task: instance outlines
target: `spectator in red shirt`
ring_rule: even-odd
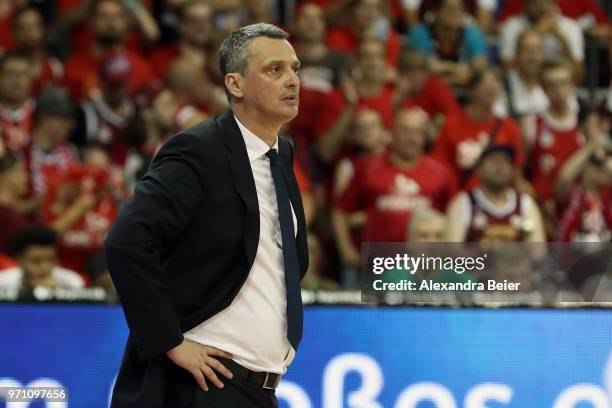
[[[77,146],[90,145],[95,145],[104,149],[109,155],[112,163],[117,166],[124,166],[131,149],[139,149],[146,141],[145,130],[138,128],[142,121],[140,108],[129,94],[129,82],[133,75],[133,66],[124,52],[110,53],[102,62],[98,74],[102,89],[92,93],[88,100],[82,103],[72,140]]]
[[[111,163],[105,151],[97,147],[89,147],[84,150],[83,165],[74,166],[66,172],[62,174],[50,188],[45,196],[43,211],[43,221],[59,233],[60,237],[60,259],[63,265],[81,273],[85,273],[85,262],[91,256],[103,250],[103,240],[110,229],[118,211],[117,192],[113,184]]]
[[[15,53],[7,53],[0,57],[0,134],[5,147],[14,154],[21,156],[31,142],[31,135],[33,120],[34,102],[30,95],[32,81],[29,72],[29,62],[27,58]]]
[[[213,11],[209,4],[203,1],[189,1],[178,9],[178,13],[179,21],[177,26],[178,30],[179,38],[176,43],[155,50],[149,55],[149,60],[159,79],[165,79],[167,76],[168,67],[175,61],[182,58],[191,60],[196,64],[202,67],[216,60],[216,56],[210,54],[208,48],[210,44],[213,31],[212,17]]]
[[[587,33],[596,37],[605,39],[609,32],[609,18],[596,0],[557,0],[557,5],[563,15],[577,21],[583,30]],[[504,4],[499,17],[502,22],[509,18],[521,14],[524,7],[525,0],[510,0]]]
[[[330,49],[325,43],[326,24],[324,18],[322,9],[316,4],[308,2],[297,8],[294,30],[291,40],[301,63],[299,74],[300,78],[300,107],[298,115],[290,124],[290,131],[296,146],[295,154],[307,173],[312,173],[312,145],[318,141],[323,132],[329,129],[337,113],[333,109],[329,109],[328,105],[340,102],[334,100],[334,90],[340,83],[340,74],[348,72],[352,64],[350,55]]]
[[[610,242],[612,238],[612,146],[610,142],[610,125],[609,112],[606,113],[604,129],[595,129],[595,133],[589,134],[589,141],[582,146],[572,157],[568,159],[561,169],[557,179],[555,191],[558,202],[558,211],[559,217],[557,233],[555,237],[557,241],[566,242]]]
[[[572,68],[569,63],[561,61],[544,63],[541,73],[542,84],[550,103],[549,108],[540,115],[533,116],[526,120],[525,137],[527,149],[530,153],[529,162],[530,175],[534,188],[543,210],[549,234],[551,237],[555,227],[554,188],[556,178],[563,163],[577,151],[583,142],[583,136],[578,126],[578,109],[572,75]]]
[[[338,162],[334,177],[334,182],[333,195],[336,199],[346,188],[355,174],[361,172],[358,168],[364,162],[363,158],[375,154],[383,154],[391,141],[390,133],[384,128],[380,114],[375,110],[368,108],[361,108],[356,111],[354,120],[351,125],[349,144],[343,156]]]
[[[56,8],[57,22],[57,28],[70,36],[65,40],[71,40],[71,50],[80,50],[88,48],[97,40],[95,32],[89,24],[93,9],[97,7],[98,0],[58,0],[54,2]],[[125,43],[128,48],[138,53],[142,53],[145,47],[155,44],[160,36],[160,30],[158,24],[148,10],[152,8],[152,0],[124,0],[123,2],[125,12],[124,16],[128,25]]]
[[[306,3],[296,10],[296,17],[294,31],[291,39],[301,63],[300,69],[301,95],[306,91],[328,94],[335,87],[339,85],[339,76],[341,72],[348,71],[352,64],[352,59],[349,54],[331,49],[325,44],[326,24],[322,9],[314,3]],[[301,99],[300,104],[300,111],[304,108]]]
[[[32,89],[32,95],[38,95],[42,90],[43,86],[52,85],[59,82],[63,76],[64,71],[62,63],[56,58],[48,55],[45,49],[44,43],[46,31],[40,11],[35,7],[31,5],[15,9],[11,19],[12,29],[16,51],[28,57],[30,61],[30,69],[33,80]]]
[[[459,105],[451,89],[446,82],[436,75],[430,73],[426,57],[419,51],[415,49],[411,49],[404,52],[400,58],[399,83],[398,88],[394,97],[394,104],[404,108],[408,108],[414,106],[418,106],[426,112],[436,126],[440,126],[444,121],[445,116],[455,110],[459,109]]]
[[[514,164],[515,149],[512,145],[491,143],[485,149],[479,157],[477,168],[481,182],[478,188],[471,191],[464,191],[457,195],[449,205],[447,213],[448,219],[453,221],[447,224],[447,242],[545,242],[545,234],[540,213],[537,204],[528,194],[522,193],[513,187],[513,179],[519,170]]]
[[[454,171],[461,184],[469,190],[478,185],[478,178],[474,171],[475,167],[482,152],[489,143],[507,144],[513,146],[515,153],[514,159],[517,167],[521,168],[525,160],[522,139],[518,125],[511,118],[500,118],[495,115],[493,108],[500,95],[501,89],[501,84],[496,71],[491,69],[474,72],[467,85],[469,101],[465,108],[450,113],[447,117],[434,144],[433,155],[438,159],[448,164]]]
[[[37,99],[35,114],[35,124],[33,132],[33,142],[27,154],[27,159],[31,192],[42,197],[47,191],[50,180],[76,164],[78,160],[75,147],[67,139],[74,124],[75,108],[67,91],[63,89],[47,87]]]
[[[336,91],[332,96],[332,108],[322,111],[323,121],[327,122],[330,116],[335,118],[328,130],[323,133],[317,142],[316,148],[321,158],[328,162],[333,161],[344,146],[347,131],[352,119],[356,108],[367,107],[377,111],[381,115],[385,129],[391,129],[393,125],[393,103],[394,87],[385,81],[383,70],[384,64],[384,45],[377,41],[364,41],[359,47],[357,55],[357,66],[352,78],[344,75],[341,79],[342,92]]]
[[[67,61],[64,83],[75,100],[82,100],[87,99],[92,91],[99,87],[97,73],[101,63],[110,52],[123,52],[132,66],[132,71],[128,83],[128,89],[132,95],[150,85],[155,78],[151,68],[147,62],[135,52],[125,48],[124,43],[128,28],[128,22],[126,16],[126,9],[124,3],[118,0],[97,0],[92,5],[91,23],[95,36],[95,40],[89,47],[76,50]]]
[[[456,185],[453,181],[452,173],[442,164],[423,154],[426,138],[427,115],[419,108],[398,111],[393,134],[393,142],[387,154],[369,156],[360,168],[364,170],[353,177],[350,184],[336,203],[336,207],[333,216],[337,242],[344,265],[355,267],[360,263],[359,252],[351,240],[347,219],[347,215],[356,211],[365,210],[367,218],[362,239],[363,242],[405,242],[408,223],[411,215],[416,209],[432,207],[443,211],[456,190]]]
[[[356,52],[359,45],[363,40],[376,40],[385,44],[385,51],[387,66],[387,71],[385,75],[387,79],[394,77],[398,62],[401,49],[401,40],[399,36],[390,25],[390,23],[383,10],[384,4],[382,0],[356,0],[350,4],[350,10],[348,11],[350,24],[333,28],[328,31],[327,40],[327,45],[332,49],[352,54]]]
[[[25,164],[21,161],[16,160],[9,152],[3,149],[0,142],[0,224],[2,231],[0,234],[0,252],[10,255],[14,255],[14,242],[15,234],[27,225],[28,221],[24,214],[22,203],[22,198],[27,191],[27,174]]]

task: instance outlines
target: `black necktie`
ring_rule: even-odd
[[[271,149],[265,154],[269,158],[271,171],[276,192],[282,241],[282,246],[284,263],[287,303],[287,338],[292,346],[296,351],[302,336],[303,315],[300,285],[300,276],[296,242],[294,232],[293,219],[288,191],[282,172],[282,164],[279,159],[278,153],[275,149]]]

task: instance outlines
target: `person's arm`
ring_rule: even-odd
[[[453,198],[448,206],[447,213],[447,218],[448,220],[446,230],[446,242],[465,242],[466,236],[468,229],[470,213],[470,209],[469,198],[467,197],[467,193],[463,192],[457,195]]]
[[[523,203],[525,206],[525,216],[527,220],[529,220],[533,227],[525,241],[527,242],[546,242],[546,234],[542,217],[541,213],[537,204],[529,195],[525,194],[522,197]]]
[[[149,44],[154,44],[159,38],[161,33],[158,25],[154,18],[139,0],[124,0],[125,7],[130,11],[136,22],[140,31]]]
[[[61,214],[50,223],[51,228],[55,230],[60,235],[64,233],[74,226],[84,215],[96,205],[97,199],[93,193],[89,192],[82,194],[77,198],[73,204],[61,212]]]
[[[358,95],[353,80],[348,78],[346,74],[341,74],[341,85],[344,98],[344,107],[339,116],[332,127],[322,134],[316,143],[315,148],[321,159],[326,162],[331,162],[334,158],[344,143],[346,133],[353,118],[354,111],[357,105],[358,99]]]
[[[559,21],[554,15],[543,19],[536,24],[536,28],[543,33],[547,33],[555,37],[561,46],[561,52],[564,58],[573,64],[575,77],[577,79],[577,83],[581,83],[584,73],[584,66],[583,62],[584,56],[584,40],[583,33],[577,25],[575,26],[560,27]]]
[[[599,145],[598,140],[594,140],[588,142],[571,156],[562,166],[555,182],[555,197],[560,202],[565,202],[569,197],[573,185],[575,181],[579,176],[585,167],[588,161]]]
[[[358,267],[360,264],[360,252],[352,243],[350,232],[349,214],[338,208],[334,208],[332,211],[332,220],[336,241],[341,258],[344,264],[354,267]]]
[[[356,267],[360,266],[360,254],[359,249],[354,247],[351,237],[351,214],[361,210],[361,182],[364,176],[360,172],[352,177],[348,185],[341,194],[335,197],[336,201],[332,213],[332,222],[337,245],[342,260],[345,265]]]
[[[118,294],[140,359],[145,360],[161,355],[182,343],[183,337],[179,319],[167,293],[160,258],[174,243],[191,221],[204,197],[203,183],[205,172],[202,163],[203,153],[197,136],[184,133],[171,138],[156,155],[149,171],[137,185],[133,197],[123,204],[115,222],[106,239],[105,244],[109,271]]]

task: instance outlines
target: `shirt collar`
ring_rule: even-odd
[[[236,121],[243,137],[246,147],[250,163],[258,159],[267,153],[270,148],[264,141],[253,133],[242,124],[238,118],[234,115]],[[271,147],[278,152],[278,137],[277,137],[273,146]]]

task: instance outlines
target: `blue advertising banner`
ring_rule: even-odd
[[[305,316],[305,336],[296,359],[277,391],[281,408],[345,408],[612,408],[612,310],[507,309],[366,308],[358,307],[308,307]],[[68,403],[48,402],[47,407],[106,408],[124,347],[127,329],[119,306],[91,305],[20,305],[2,304],[0,308],[0,386],[62,386],[68,389]],[[0,397],[0,408],[44,407],[44,403],[6,403]]]

